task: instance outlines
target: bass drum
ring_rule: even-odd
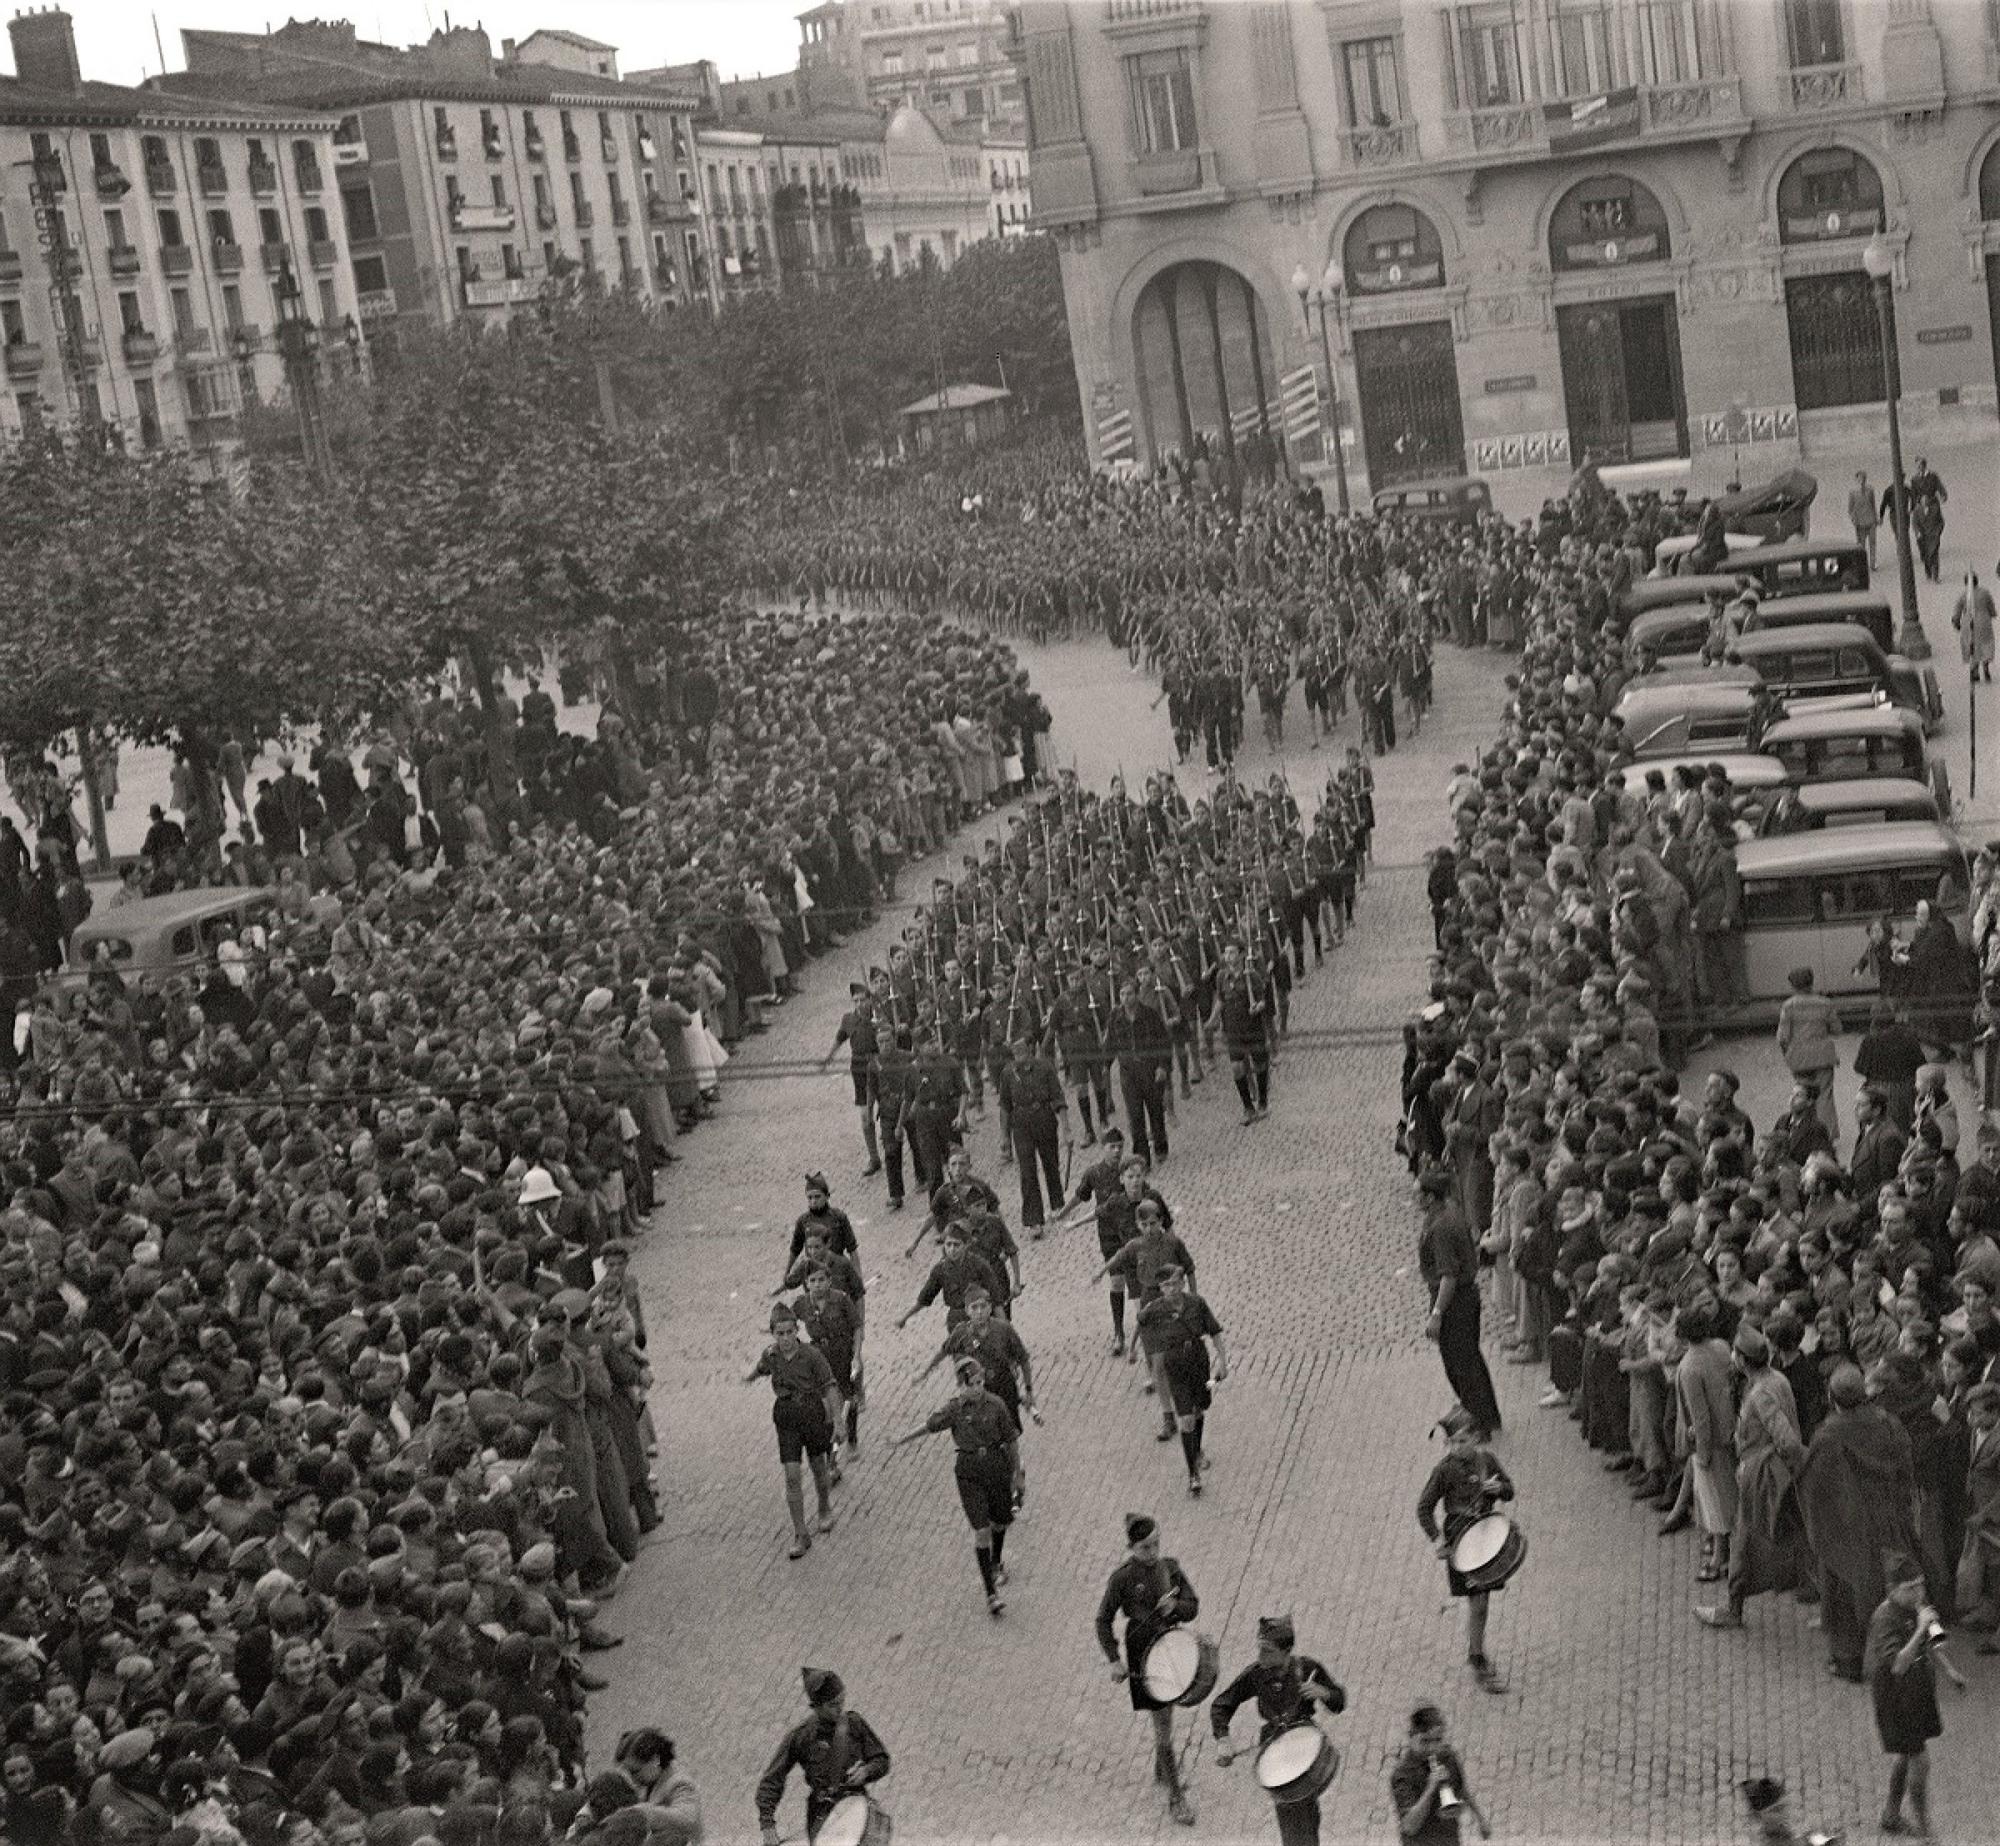
[[[857,1793],[843,1798],[835,1804],[812,1839],[812,1846],[889,1846],[892,1834],[891,1815],[865,1794]]]
[[[1336,1779],[1340,1756],[1329,1738],[1317,1725],[1309,1722],[1287,1727],[1259,1749],[1255,1767],[1256,1779],[1277,1806],[1315,1799]]]
[[[1182,1628],[1173,1628],[1151,1643],[1142,1660],[1141,1675],[1147,1694],[1158,1703],[1191,1707],[1201,1704],[1214,1689],[1219,1679],[1220,1651],[1214,1640]]]

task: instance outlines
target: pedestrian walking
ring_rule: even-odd
[[[1976,572],[1968,569],[1962,590],[1955,604],[1951,620],[1958,635],[1961,654],[1971,679],[1992,681],[1991,666],[1995,651],[1995,604],[1992,595],[1981,584]]]
[[[1445,1167],[1431,1165],[1418,1178],[1424,1222],[1419,1242],[1419,1269],[1432,1304],[1425,1334],[1438,1345],[1445,1373],[1459,1403],[1471,1417],[1476,1437],[1483,1442],[1499,1432],[1502,1420],[1490,1374],[1480,1347],[1481,1314],[1477,1246],[1464,1214],[1452,1198],[1453,1178]]]
[[[1865,547],[1868,562],[1871,572],[1877,565],[1876,539],[1879,522],[1879,508],[1865,470],[1858,470],[1855,477],[1855,484],[1848,496],[1847,510],[1857,541]]]

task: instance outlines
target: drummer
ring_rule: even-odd
[[[1259,1619],[1257,1658],[1216,1695],[1209,1709],[1213,1734],[1222,1748],[1216,1760],[1226,1766],[1240,1753],[1227,1747],[1231,1723],[1239,1707],[1254,1696],[1262,1722],[1258,1747],[1266,1746],[1282,1731],[1312,1723],[1315,1704],[1335,1715],[1345,1709],[1345,1691],[1318,1660],[1295,1652],[1295,1629],[1290,1616],[1267,1616]],[[1306,1800],[1276,1804],[1278,1835],[1283,1846],[1318,1846],[1321,1811],[1316,1795]]]
[[[986,1389],[984,1368],[977,1358],[965,1356],[956,1360],[957,1390],[951,1400],[920,1427],[894,1439],[893,1448],[950,1429],[956,1449],[955,1475],[961,1504],[972,1529],[978,1566],[991,1616],[1000,1616],[1006,1607],[998,1586],[1007,1580],[1003,1560],[1006,1532],[1013,1519],[1013,1494],[1018,1465],[1018,1423],[1002,1399]]]
[[[1418,1524],[1446,1563],[1451,1595],[1466,1599],[1468,1622],[1468,1660],[1483,1690],[1494,1693],[1505,1691],[1505,1682],[1486,1654],[1484,1646],[1491,1592],[1472,1589],[1452,1562],[1453,1547],[1471,1526],[1486,1516],[1494,1504],[1514,1500],[1514,1484],[1492,1452],[1475,1441],[1475,1426],[1470,1414],[1458,1406],[1442,1422],[1450,1445],[1428,1478],[1417,1505]]]
[[[1220,1385],[1229,1373],[1222,1327],[1206,1302],[1188,1288],[1186,1271],[1176,1262],[1167,1262],[1153,1273],[1158,1294],[1141,1308],[1138,1318],[1139,1335],[1157,1364],[1163,1398],[1170,1404],[1188,1469],[1187,1493],[1198,1497],[1202,1491],[1201,1473],[1208,1464],[1202,1450],[1205,1414],[1211,1403],[1211,1384]],[[1212,1370],[1208,1348],[1211,1342],[1215,1351]]]
[[[844,1683],[835,1672],[808,1667],[801,1672],[811,1716],[785,1734],[756,1787],[755,1801],[763,1846],[778,1846],[777,1812],[793,1767],[802,1770],[807,1788],[807,1838],[815,1838],[837,1804],[887,1775],[892,1767],[888,1751],[866,1720],[857,1712],[846,1710]]]
[[[1013,1324],[993,1314],[991,1299],[984,1287],[976,1284],[967,1289],[964,1299],[967,1318],[948,1333],[944,1343],[920,1375],[920,1380],[948,1358],[975,1357],[984,1369],[986,1387],[1007,1406],[1016,1437],[1023,1433],[1022,1414],[1023,1407],[1038,1426],[1042,1420],[1034,1395],[1032,1364],[1026,1348]],[[1025,1476],[1017,1442],[1013,1494],[1014,1508],[1018,1513],[1025,1500]]]
[[[1129,1514],[1124,1521],[1128,1556],[1110,1575],[1096,1614],[1095,1630],[1099,1646],[1112,1666],[1114,1679],[1127,1682],[1133,1709],[1150,1713],[1155,1743],[1155,1778],[1168,1788],[1171,1818],[1178,1824],[1192,1826],[1196,1815],[1181,1785],[1172,1737],[1172,1704],[1154,1699],[1148,1690],[1142,1669],[1148,1648],[1170,1629],[1193,1620],[1199,1610],[1198,1596],[1177,1560],[1162,1556],[1157,1522],[1149,1516]],[[1121,1615],[1124,1621],[1122,1662],[1114,1626]]]

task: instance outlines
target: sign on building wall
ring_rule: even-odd
[[[1099,460],[1105,463],[1132,459],[1134,452],[1131,412],[1119,407],[1118,387],[1113,382],[1102,382],[1093,387],[1092,396],[1093,423],[1096,431]]]

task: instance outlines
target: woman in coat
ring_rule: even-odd
[[[1729,1563],[1727,1603],[1720,1607],[1697,1606],[1697,1616],[1711,1627],[1741,1627],[1746,1599],[1757,1594],[1794,1588],[1799,1580],[1803,1527],[1794,1488],[1805,1457],[1793,1391],[1786,1377],[1773,1366],[1771,1345],[1762,1332],[1746,1323],[1738,1326],[1733,1351],[1746,1386],[1734,1429],[1737,1500]]]

